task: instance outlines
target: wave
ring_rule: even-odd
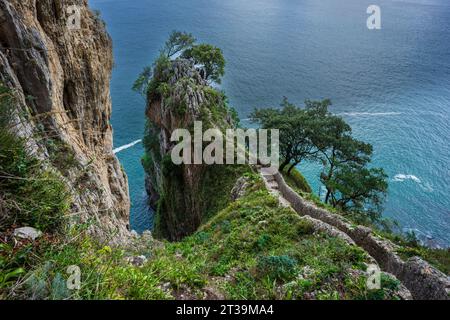
[[[341,113],[337,113],[337,115],[352,116],[387,116],[400,115],[403,113],[399,112],[372,112],[374,113],[368,112],[343,112]]]
[[[124,145],[113,150],[113,153],[116,154],[122,151],[130,148],[142,142],[142,140],[140,139],[138,140],[137,140],[131,143]]]
[[[420,185],[420,186],[424,191],[429,192],[433,192],[434,190],[430,184],[428,183],[423,183],[421,179],[414,175],[408,174],[396,174],[392,180],[396,182],[403,182],[407,180],[410,180],[415,182]]]
[[[394,176],[393,180],[398,182],[402,182],[406,180],[411,180],[418,183],[421,183],[421,181],[417,176],[408,174],[398,174]]]

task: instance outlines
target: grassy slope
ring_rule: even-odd
[[[67,236],[54,238],[46,236],[39,243],[27,245],[32,254],[27,256],[30,270],[26,277],[22,278],[21,285],[2,293],[10,298],[17,297],[103,299],[171,299],[177,298],[284,299],[300,298],[333,299],[392,298],[390,288],[397,287],[398,283],[387,277],[383,278],[384,289],[368,292],[365,286],[365,277],[361,272],[365,267],[366,258],[364,252],[337,239],[313,232],[311,225],[289,209],[279,207],[276,199],[267,192],[259,176],[248,171],[250,185],[246,196],[230,204],[193,235],[178,243],[160,242],[144,236],[128,247],[111,248],[95,241],[85,235],[84,230],[89,225],[73,227]],[[69,292],[65,287],[66,270],[69,265],[79,265],[82,272],[82,286],[80,291]],[[149,261],[142,267],[135,267],[126,262],[126,257],[132,255],[145,255]]]
[[[311,194],[312,190],[305,177],[295,168],[294,167],[288,175],[287,170],[287,168],[285,168],[282,173],[285,180],[288,185],[294,190],[300,194]]]

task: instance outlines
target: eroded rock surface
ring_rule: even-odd
[[[225,99],[220,93],[210,87],[192,61],[184,59],[177,59],[173,61],[167,61],[163,69],[154,72],[152,87],[148,94],[147,103],[148,130],[146,140],[148,162],[146,169],[147,174],[146,187],[150,200],[150,204],[156,211],[155,233],[158,237],[162,237],[172,240],[178,240],[195,232],[202,222],[209,206],[218,196],[217,194],[208,194],[210,185],[214,183],[217,175],[223,168],[216,171],[214,165],[194,164],[175,165],[171,158],[171,151],[178,142],[171,141],[172,133],[177,129],[186,129],[193,131],[195,121],[201,121],[203,125],[203,131],[209,128],[222,128],[233,127],[233,121],[228,111]],[[231,191],[232,185],[228,191],[226,186],[220,191],[225,193]]]
[[[49,160],[50,166],[64,178],[72,194],[73,201],[72,210],[74,222],[91,222],[90,233],[103,237],[118,239],[127,235],[129,200],[127,178],[112,150],[111,105],[109,85],[113,63],[111,39],[105,30],[103,22],[88,8],[87,0],[62,1],[58,0],[0,0],[0,81],[14,90],[18,99],[14,130],[16,134],[27,139],[28,150],[39,158]],[[77,5],[80,11],[81,29],[73,30],[68,27],[69,5]]]

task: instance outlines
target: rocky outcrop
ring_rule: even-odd
[[[171,136],[175,129],[187,129],[192,131],[195,121],[202,121],[204,130],[208,128],[221,128],[233,126],[233,122],[228,112],[225,99],[220,93],[209,86],[192,61],[184,59],[177,59],[157,62],[148,96],[147,110],[148,126],[145,140],[146,154],[144,165],[147,173],[146,188],[149,195],[152,207],[157,210],[155,222],[155,235],[172,240],[178,240],[195,232],[202,222],[210,205],[220,196],[208,194],[208,187],[215,178],[215,165],[190,164],[175,165],[171,158],[171,151],[178,142],[171,142]],[[234,185],[235,180],[231,186],[223,186],[222,193],[228,193]]]
[[[48,160],[49,166],[59,173],[67,183],[73,197],[72,216],[76,222],[90,222],[90,233],[110,239],[114,235],[116,239],[127,235],[129,204],[127,178],[112,151],[112,129],[110,124],[111,108],[109,85],[113,63],[111,39],[106,32],[102,21],[88,9],[87,0],[0,0],[0,80],[15,91],[18,101],[16,110],[14,131],[17,135],[26,138],[29,151],[37,157]],[[80,29],[69,28],[68,17],[74,12],[67,12],[70,5],[76,5],[80,14]]]
[[[304,199],[289,187],[280,173],[275,173],[273,176],[277,183],[280,194],[285,198],[296,212],[303,216],[307,216],[320,221],[338,230],[348,236],[357,245],[364,249],[378,264],[382,269],[398,278],[411,293],[414,299],[427,300],[448,300],[450,292],[450,282],[447,276],[424,261],[420,258],[416,257],[403,261],[395,252],[396,246],[389,241],[378,237],[372,233],[372,229],[362,226],[355,226],[343,217],[320,208],[309,202]]]

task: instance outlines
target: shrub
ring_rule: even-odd
[[[270,245],[271,239],[270,235],[264,234],[257,239],[256,244],[256,248],[259,250],[263,250],[267,247],[269,243]]]
[[[296,268],[297,262],[289,256],[284,255],[282,256],[265,256],[259,257],[257,265],[257,270],[260,276],[264,277],[268,277],[274,280],[289,280],[295,277],[296,273]]]

